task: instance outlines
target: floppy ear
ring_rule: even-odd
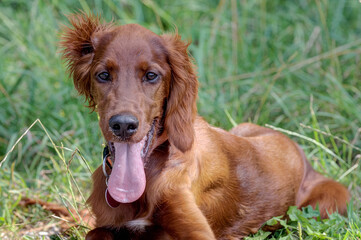
[[[168,60],[171,70],[171,79],[165,121],[165,125],[170,143],[184,153],[192,147],[194,140],[194,126],[193,126],[197,111],[196,102],[198,87],[198,82],[193,63],[188,55],[187,48],[189,44],[182,41],[180,36],[177,33],[173,35],[162,35],[166,46],[168,56]]]
[[[62,34],[60,44],[62,57],[66,60],[68,71],[74,82],[75,87],[79,93],[85,96],[89,104],[89,107],[94,108],[96,104],[91,93],[91,82],[90,69],[96,47],[99,40],[96,36],[103,32],[107,31],[111,26],[111,24],[102,24],[98,16],[81,12],[81,13],[70,15],[68,18],[72,27],[62,26]]]

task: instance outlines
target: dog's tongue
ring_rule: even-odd
[[[114,151],[115,149],[114,162],[111,174],[108,181],[108,191],[112,198],[119,202],[124,203],[128,203],[133,202],[140,198],[143,193],[145,189],[146,181],[143,163],[141,156],[141,151],[144,145],[144,141],[135,144],[127,143],[120,143],[114,142]]]

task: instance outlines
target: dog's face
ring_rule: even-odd
[[[137,200],[144,192],[146,181],[144,165],[152,149],[159,130],[163,130],[170,144],[180,151],[185,152],[192,147],[194,135],[193,123],[196,113],[197,79],[187,52],[187,46],[177,34],[159,36],[141,26],[133,24],[116,27],[108,24],[101,24],[99,19],[93,16],[81,14],[69,17],[74,28],[64,28],[61,45],[63,49],[63,56],[68,62],[68,68],[73,78],[75,86],[79,93],[84,95],[89,102],[90,107],[94,108],[98,111],[100,119],[99,124],[105,139],[109,143],[114,160],[112,171],[108,183],[108,200],[112,198],[119,202],[127,203]]]
[[[138,25],[131,24],[118,27],[113,29],[112,31],[95,34],[92,38],[94,49],[92,65],[90,69],[91,85],[91,94],[97,107],[100,119],[99,123],[103,134],[105,138],[108,142],[140,142],[147,134],[150,130],[153,123],[162,117],[164,105],[168,96],[171,77],[171,69],[167,61],[166,49],[162,38],[150,31]]]
[[[106,198],[110,206],[114,200],[125,203],[132,202],[138,199],[144,191],[146,184],[144,166],[157,131],[155,130],[156,124],[162,116],[168,92],[171,76],[170,67],[167,62],[166,51],[161,37],[138,25],[131,24],[118,27],[109,32],[94,34],[92,38],[94,49],[92,65],[90,69],[91,87],[91,93],[97,106],[100,119],[99,124],[106,140],[110,146],[114,161],[114,165],[108,184],[109,194]]]
[[[125,142],[138,142],[142,140],[150,129],[154,121],[164,116],[163,126],[166,131],[169,142],[183,152],[189,150],[193,143],[194,130],[192,126],[196,113],[196,101],[198,82],[192,64],[187,53],[188,44],[184,43],[177,34],[160,36],[136,24],[125,25],[116,27],[111,24],[101,23],[99,18],[91,15],[81,14],[76,14],[69,17],[72,27],[63,27],[62,41],[60,43],[64,59],[68,61],[68,70],[73,78],[75,87],[79,93],[85,96],[91,108],[95,108],[98,112],[100,117],[100,126],[106,141]]]

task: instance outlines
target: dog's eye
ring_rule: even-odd
[[[98,74],[97,77],[98,81],[103,82],[111,81],[110,80],[110,74],[107,72],[102,72]]]
[[[152,83],[156,81],[158,79],[158,75],[156,73],[152,72],[147,72],[145,76],[145,81]]]

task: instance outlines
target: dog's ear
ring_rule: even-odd
[[[197,112],[196,101],[198,89],[198,82],[194,66],[188,54],[187,47],[188,49],[189,44],[182,41],[180,36],[176,33],[171,35],[166,34],[162,36],[166,46],[167,51],[168,63],[171,69],[171,80],[165,120],[165,125],[170,143],[184,153],[192,147],[194,140],[194,122]]]
[[[100,36],[105,35],[105,33],[109,31],[113,24],[105,24],[101,22],[98,16],[81,12],[81,13],[69,15],[68,18],[71,25],[70,27],[62,26],[62,34],[60,42],[61,52],[63,59],[65,59],[67,63],[68,72],[73,79],[75,87],[80,94],[84,95],[89,104],[89,107],[94,108],[96,104],[94,100],[94,97],[91,93],[91,81],[90,70],[94,55],[94,53],[100,40],[99,41]]]

